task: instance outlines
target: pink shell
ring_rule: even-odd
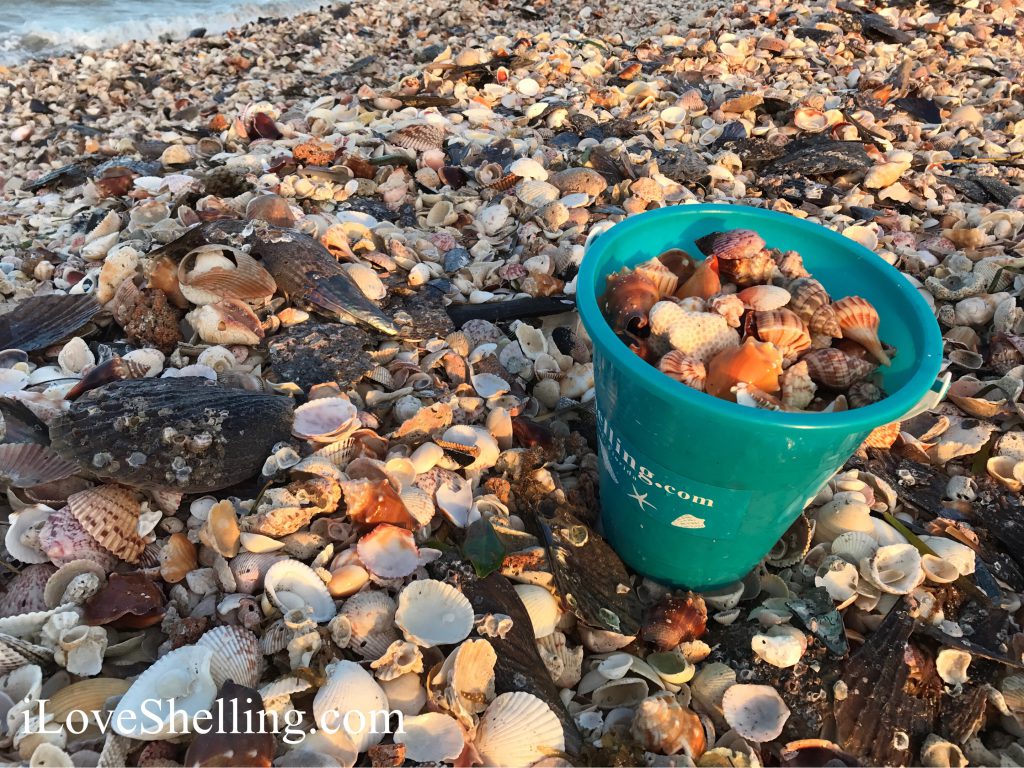
[[[41,547],[53,564],[60,566],[78,559],[86,559],[99,563],[106,571],[112,571],[119,562],[117,558],[101,547],[77,521],[68,508],[64,507],[51,515],[41,529],[39,538]]]
[[[723,232],[716,232],[704,237],[697,241],[698,247],[705,253],[727,261],[750,258],[765,248],[765,242],[755,231],[744,229],[736,229]]]
[[[357,553],[364,566],[373,574],[382,578],[401,578],[412,574],[419,564],[419,554],[411,531],[388,524],[380,524],[372,531],[360,539],[356,547]]]
[[[56,572],[56,568],[48,563],[27,565],[7,586],[6,591],[0,598],[0,618],[47,610],[47,606],[43,597],[45,586],[50,577]]]

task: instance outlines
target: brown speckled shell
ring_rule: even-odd
[[[809,374],[813,380],[828,387],[843,390],[848,388],[854,383],[868,376],[877,366],[870,362],[852,357],[837,349],[831,348],[812,350],[801,358],[807,363]]]

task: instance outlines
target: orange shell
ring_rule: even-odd
[[[655,645],[661,650],[667,650],[676,646],[680,643],[696,640],[705,633],[707,625],[707,610],[703,597],[689,591],[684,597],[668,595],[663,598],[653,608],[642,628],[641,633],[644,640]]]
[[[784,308],[771,311],[759,311],[754,313],[754,321],[758,338],[762,341],[771,342],[781,351],[784,357],[794,358],[811,347],[811,337],[802,320],[793,312]]]
[[[673,271],[656,257],[636,266],[635,272],[651,281],[659,290],[660,297],[670,296],[678,289],[679,278]]]
[[[200,532],[200,540],[224,557],[229,558],[237,556],[240,545],[240,530],[234,505],[228,499],[217,503],[210,509],[208,517]]]
[[[178,280],[178,267],[170,257],[164,256],[155,261],[149,271],[147,287],[158,289],[165,293],[169,302],[180,309],[186,309],[191,305],[181,292]],[[123,304],[129,301],[132,293],[139,291],[132,280],[126,280],[121,283],[113,301]]]
[[[738,382],[744,382],[768,393],[775,393],[779,391],[779,377],[782,372],[783,355],[772,343],[760,342],[749,336],[741,346],[727,349],[714,357],[708,365],[706,392],[722,399],[735,401],[735,395],[731,390]]]
[[[693,274],[675,293],[675,297],[681,299],[695,297],[706,299],[720,292],[721,288],[721,280],[718,273],[719,265],[717,258],[712,256],[699,263]]]
[[[648,323],[648,314],[660,297],[659,290],[655,284],[641,273],[626,270],[608,278],[604,302],[607,318],[616,332],[627,330],[635,331],[644,328]]]
[[[188,573],[198,567],[198,562],[195,547],[184,533],[176,533],[169,537],[160,556],[160,576],[166,583],[177,583],[184,579]]]
[[[258,300],[273,295],[277,287],[275,280],[265,268],[254,258],[240,249],[225,245],[209,244],[195,248],[184,256],[178,267],[177,275],[180,286],[197,290],[227,299],[246,300]],[[194,268],[199,257],[207,253],[219,253],[234,263],[234,268],[215,267],[206,271],[197,273]]]
[[[857,296],[850,296],[839,300],[832,304],[836,317],[843,334],[843,338],[848,338],[858,343],[870,352],[882,365],[888,366],[892,363],[882,347],[878,337],[879,316],[876,310],[867,300]]]
[[[698,359],[690,357],[677,350],[670,350],[658,363],[658,369],[672,378],[692,388],[703,391],[705,386],[706,372],[704,364]]]
[[[117,485],[103,485],[73,494],[67,498],[68,510],[97,543],[117,557],[130,563],[137,563],[145,548],[145,542],[137,532],[141,506],[140,501],[133,490]]]
[[[834,389],[844,390],[854,383],[868,376],[877,366],[867,361],[854,358],[835,348],[816,349],[804,355],[802,359],[807,363],[810,376],[814,381]]]

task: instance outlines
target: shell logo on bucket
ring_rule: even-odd
[[[636,505],[637,511],[666,522],[675,527],[692,530],[695,534],[727,539],[738,532],[738,522],[751,497],[750,492],[714,487],[681,476],[656,465],[631,446],[625,443],[609,421],[598,411],[597,422],[601,459],[607,477],[618,486],[622,497],[627,503]]]

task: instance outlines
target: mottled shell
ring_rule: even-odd
[[[834,347],[810,351],[803,356],[802,361],[807,363],[809,376],[816,382],[835,389],[843,390],[869,375],[877,367],[873,364],[848,355]]]
[[[865,348],[883,365],[888,366],[891,362],[888,356],[883,349],[878,337],[879,316],[876,310],[867,300],[857,296],[850,296],[836,301],[832,306],[844,338],[853,340]]]
[[[807,361],[799,361],[785,370],[780,378],[781,394],[781,401],[784,407],[794,409],[805,409],[812,401],[818,388],[810,376]]]
[[[714,255],[721,260],[730,261],[749,259],[764,249],[766,244],[759,234],[751,230],[743,229],[735,229],[722,232],[713,233],[698,240],[697,244],[701,251],[710,256]]]
[[[811,347],[811,337],[803,321],[792,311],[783,308],[769,311],[755,311],[753,317],[757,335],[761,341],[770,342],[781,352],[785,358],[795,358]]]
[[[387,137],[387,141],[393,145],[418,151],[426,151],[441,148],[445,137],[445,132],[443,128],[427,124],[414,124],[393,132]]]
[[[592,197],[598,196],[607,188],[608,184],[604,177],[594,169],[580,167],[574,167],[556,173],[550,176],[548,181],[564,194],[584,193]]]
[[[145,542],[139,535],[137,530],[141,506],[138,496],[130,489],[116,485],[103,485],[73,494],[67,498],[68,509],[78,522],[100,545],[119,558],[131,563],[137,562],[145,547]]]
[[[762,250],[749,257],[738,259],[724,259],[719,254],[718,259],[720,274],[723,280],[732,282],[741,288],[766,283],[772,279],[776,269],[775,263],[768,251]]]
[[[197,645],[209,648],[213,653],[210,663],[210,672],[219,689],[228,680],[247,687],[256,687],[264,669],[264,661],[258,639],[253,632],[240,626],[226,625],[217,627],[207,632],[197,641]]]
[[[789,284],[788,289],[792,297],[789,306],[808,326],[809,330],[813,333],[827,334],[836,338],[842,338],[842,331],[826,290],[817,280],[807,277],[803,277],[795,280]]]
[[[706,372],[705,366],[700,360],[689,357],[677,350],[671,350],[658,362],[658,370],[692,388],[703,391],[705,386]]]

